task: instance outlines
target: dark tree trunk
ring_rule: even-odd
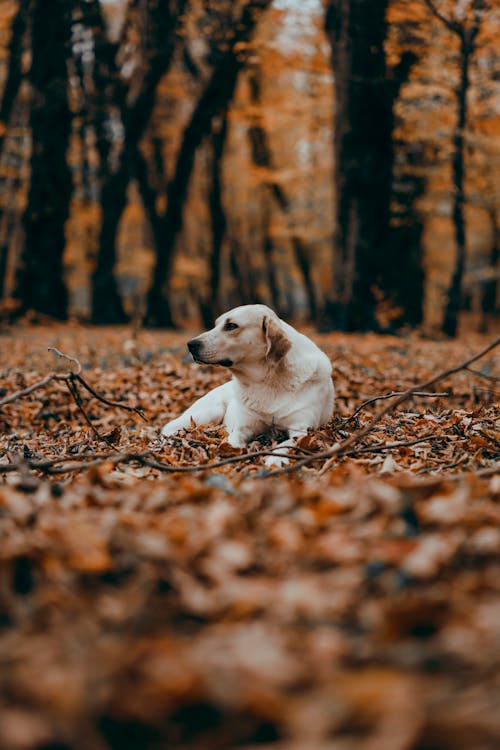
[[[453,210],[452,214],[455,232],[456,251],[455,264],[449,288],[447,294],[447,299],[442,328],[444,333],[452,337],[456,336],[458,323],[458,315],[461,307],[462,297],[462,286],[466,256],[466,232],[464,212],[465,197],[464,190],[464,159],[465,141],[464,137],[467,118],[467,95],[469,84],[469,65],[470,57],[473,51],[473,46],[467,37],[466,33],[462,33],[460,42],[460,81],[456,91],[458,114],[453,144]]]
[[[32,136],[31,181],[27,206],[24,217],[25,243],[21,267],[18,272],[15,296],[21,303],[21,311],[32,310],[65,320],[67,314],[67,292],[63,278],[63,255],[65,244],[65,227],[72,190],[72,179],[66,156],[70,137],[71,116],[68,104],[66,59],[70,52],[70,4],[65,0],[34,0],[32,30],[32,59],[29,77],[32,90],[30,120]]]
[[[388,242],[384,253],[385,263],[383,274],[386,297],[392,304],[393,317],[390,324],[394,329],[404,325],[415,326],[421,324],[423,315],[424,282],[425,280],[422,255],[422,221],[416,206],[418,198],[423,194],[425,187],[425,180],[402,168],[401,161],[397,166],[393,158],[392,169],[391,222]],[[393,144],[393,157],[395,151],[404,158],[407,154],[407,143],[394,140],[394,105],[399,95],[402,85],[408,80],[411,70],[417,59],[412,52],[404,52],[398,64],[393,69],[390,83],[391,103],[391,136]]]
[[[392,163],[392,98],[388,90],[384,43],[386,35],[386,15],[387,0],[330,0],[326,26],[331,43],[333,68],[335,72],[335,98],[334,139],[337,235],[334,247],[334,273],[332,294],[326,309],[326,315],[329,326],[350,331],[377,327],[375,315],[376,299],[373,287],[382,285],[383,255],[388,236]]]
[[[317,315],[316,297],[307,250],[303,241],[297,234],[292,233],[291,240],[296,262],[302,278],[307,297],[310,317],[314,320]],[[249,127],[248,134],[251,148],[252,160],[257,167],[263,167],[270,171],[274,168],[272,154],[268,140],[267,133],[261,123],[257,120]],[[287,217],[290,215],[290,202],[282,187],[275,179],[266,183],[268,189],[280,208]],[[254,105],[260,105],[261,99],[260,72],[254,71],[249,80],[251,96],[251,100]],[[265,242],[272,245],[271,238],[267,236]],[[277,293],[274,289],[273,298],[277,298]]]
[[[481,15],[486,8],[484,0],[472,0],[472,21],[469,25],[466,21],[460,23],[443,15],[433,0],[424,0],[433,15],[450,31],[458,37],[460,47],[459,58],[460,78],[455,92],[457,103],[457,121],[453,141],[452,171],[453,175],[453,206],[452,215],[455,232],[456,252],[455,263],[447,295],[447,301],[442,326],[443,332],[452,337],[457,334],[458,318],[462,300],[462,287],[466,256],[466,231],[464,211],[465,199],[464,185],[465,177],[465,130],[467,123],[467,96],[469,85],[469,71],[470,61],[475,49],[475,41],[480,29]]]
[[[91,321],[96,324],[117,324],[126,322],[127,318],[119,292],[115,274],[116,252],[116,242],[119,223],[127,202],[127,190],[129,182],[129,172],[128,167],[122,164],[118,171],[111,175],[106,180],[101,193],[101,207],[102,215],[97,264],[92,276],[91,285]]]
[[[280,307],[280,303],[278,290],[277,267],[276,260],[274,256],[273,247],[270,230],[271,218],[270,206],[265,203],[262,207],[263,222],[263,236],[264,234],[263,248],[265,260],[265,268],[267,272],[267,283],[271,299],[271,304],[274,310],[281,312]]]
[[[153,282],[148,296],[147,321],[152,326],[172,326],[172,318],[169,300],[169,285],[174,256],[176,242],[182,228],[184,207],[187,199],[190,180],[197,150],[205,138],[209,135],[214,117],[226,111],[233,97],[239,72],[245,61],[241,49],[241,45],[248,42],[262,13],[270,4],[271,0],[250,0],[244,8],[240,21],[235,25],[236,31],[230,41],[230,50],[223,55],[195,107],[189,122],[184,132],[176,163],[174,174],[167,188],[167,208],[164,219],[163,245],[159,250],[153,275]]]
[[[218,118],[214,118],[212,125],[211,142],[212,161],[211,168],[211,185],[209,201],[212,229],[212,249],[210,263],[210,294],[209,315],[212,320],[217,317],[220,312],[220,286],[222,247],[227,225],[222,195],[222,161],[227,135],[227,110],[222,112]],[[205,325],[208,320],[204,320]]]
[[[5,293],[5,284],[7,267],[8,249],[8,244],[4,239],[0,245],[0,299],[2,299]]]
[[[162,225],[161,216],[158,212],[156,206],[158,196],[158,192],[152,187],[150,179],[150,174],[147,162],[140,150],[136,149],[132,156],[132,172],[137,181],[139,191],[145,212],[151,229],[154,248],[161,247],[162,239]]]
[[[393,226],[391,226],[389,247],[390,261],[387,271],[387,286],[390,291],[389,295],[394,309],[394,315],[391,325],[394,329],[405,325],[413,327],[422,324],[423,312],[424,284],[425,278],[422,263],[422,239],[423,227],[421,219],[415,207],[417,200],[424,192],[425,182],[422,178],[407,174],[402,174],[393,181],[393,201],[396,207],[392,213]],[[400,150],[404,151],[403,143]]]
[[[29,0],[20,0],[18,10],[12,24],[10,44],[9,45],[9,65],[2,100],[0,107],[0,155],[2,154],[3,148],[3,143],[6,135],[11,114],[22,79],[22,74],[21,63],[23,48],[23,41],[26,29],[27,23],[29,4]]]
[[[150,326],[172,327],[173,323],[169,300],[168,288],[174,256],[175,245],[183,224],[183,212],[186,201],[196,153],[202,142],[209,134],[213,116],[225,110],[233,95],[239,66],[234,55],[231,59],[217,68],[197,104],[185,130],[177,157],[174,175],[167,188],[167,208],[163,221],[163,244],[158,253],[153,275],[153,282],[148,297],[147,320]]]
[[[129,179],[127,166],[122,160],[114,171],[109,169],[108,158],[111,148],[111,130],[109,126],[109,107],[113,105],[120,111],[125,107],[125,88],[121,80],[115,58],[119,47],[109,41],[99,1],[94,0],[83,5],[84,21],[93,33],[94,48],[93,89],[88,96],[88,118],[94,128],[97,151],[99,155],[99,168],[98,173],[100,186],[101,214],[102,214],[96,267],[93,273],[91,283],[91,320],[95,323],[122,323],[127,319],[119,292],[114,272],[116,249],[116,235],[120,219],[126,204],[127,187]]]
[[[230,297],[230,307],[239,305],[252,303],[256,298],[254,287],[252,274],[248,272],[248,264],[242,260],[242,249],[239,243],[239,237],[232,236],[230,240],[229,257],[229,267],[231,275],[235,283],[235,289],[233,293]],[[246,272],[242,272],[244,267]]]
[[[498,313],[498,288],[499,280],[498,275],[500,272],[499,264],[500,258],[500,223],[497,217],[495,209],[493,207],[489,212],[490,219],[493,231],[493,240],[491,249],[489,266],[492,276],[484,285],[481,303],[482,316],[481,327],[482,332],[486,332],[488,328],[488,318]]]
[[[155,101],[157,85],[170,66],[175,49],[176,32],[183,19],[185,0],[179,0],[174,11],[169,10],[169,4],[162,0],[150,0],[148,7],[148,27],[152,32],[152,39],[148,40],[150,51],[140,93],[131,107],[127,107],[125,100],[126,91],[117,72],[115,60],[108,55],[108,67],[115,80],[112,89],[114,103],[120,111],[124,129],[124,143],[120,162],[115,172],[110,174],[103,185],[101,198],[103,219],[99,241],[98,261],[92,278],[92,320],[97,323],[120,323],[126,319],[114,271],[116,260],[116,242],[119,223],[127,202],[127,188],[136,168],[143,169],[144,165],[141,155],[137,153],[142,135],[149,121]],[[147,186],[142,172],[138,176],[143,197]],[[155,244],[160,241],[158,229],[153,220],[152,229]],[[100,144],[101,159],[107,155],[107,144]],[[151,220],[151,204],[145,203],[145,209]]]

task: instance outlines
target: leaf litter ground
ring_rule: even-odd
[[[383,419],[356,445],[354,454],[312,463],[297,472],[266,479],[262,457],[241,461],[220,427],[194,428],[161,444],[157,428],[227,376],[225,371],[185,362],[185,334],[69,326],[7,329],[0,334],[0,400],[57,370],[67,372],[75,367],[46,350],[49,345],[79,359],[84,379],[105,398],[142,408],[149,421],[96,400],[81,389],[82,408],[58,379],[0,409],[0,707],[1,747],[10,750],[56,747],[96,750],[132,748],[210,750],[245,747],[284,750],[497,750],[500,743],[500,475],[495,472],[500,452],[498,349],[436,386],[437,396],[412,397]],[[453,342],[406,338],[333,334],[315,337],[333,361],[338,407],[332,423],[301,441],[301,456],[323,451],[363,428],[387,402],[376,401],[355,412],[365,401],[409,388],[482,349],[489,342],[479,335]],[[274,436],[261,436],[248,447],[253,453],[271,449]],[[115,457],[148,454],[151,465]],[[167,473],[153,464],[172,469],[180,466],[202,470]],[[235,460],[214,470],[206,467],[222,459]],[[45,461],[50,471],[31,468]]]

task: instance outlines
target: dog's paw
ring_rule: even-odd
[[[227,438],[227,443],[233,448],[244,448],[247,443],[245,439],[238,433],[230,433]]]
[[[264,462],[267,468],[274,469],[278,469],[289,464],[289,459],[283,456],[275,455],[271,455],[266,457]]]
[[[180,427],[176,423],[177,419],[167,423],[162,427],[161,432],[161,437],[168,437],[175,434],[179,431]]]

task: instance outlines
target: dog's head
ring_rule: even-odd
[[[237,307],[221,315],[215,322],[215,327],[188,342],[188,348],[196,362],[211,364],[217,364],[231,368],[240,369],[260,363],[278,364],[285,357],[291,347],[291,343],[284,330],[283,324],[274,311],[264,305],[257,304]]]

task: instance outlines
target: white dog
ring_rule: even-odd
[[[295,440],[307,433],[308,428],[317,428],[331,418],[334,405],[334,389],[331,377],[332,368],[328,357],[308,338],[283,321],[268,306],[256,304],[237,307],[222,315],[216,320],[214,328],[189,341],[187,345],[196,362],[221,365],[230,369],[233,376],[231,380],[214,389],[198,400],[179,417],[163,425],[162,436],[169,436],[194,424],[199,425],[223,422],[228,432],[228,442],[235,447],[243,447],[252,437],[273,426],[287,432],[289,437],[280,447],[292,446]],[[269,465],[287,464],[287,458],[270,456],[265,463]]]

